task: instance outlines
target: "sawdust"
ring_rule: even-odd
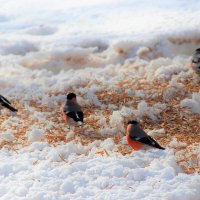
[[[110,90],[101,91],[96,93],[96,95],[100,102],[106,105],[113,104],[117,106],[128,105],[136,108],[138,103],[143,99],[133,95],[129,95],[124,91],[127,89],[132,88],[136,90],[148,91],[148,95],[145,99],[148,104],[152,105],[159,102],[166,104],[167,110],[163,111],[157,123],[153,122],[148,117],[144,117],[142,127],[149,130],[165,128],[166,132],[166,137],[154,138],[163,146],[167,147],[174,137],[178,139],[176,140],[186,144],[186,147],[182,149],[174,148],[174,153],[178,163],[186,173],[200,173],[200,162],[198,154],[198,151],[194,151],[199,148],[200,138],[200,115],[191,113],[187,108],[180,108],[180,101],[184,99],[188,93],[199,92],[199,86],[194,84],[189,80],[182,82],[185,91],[187,91],[184,95],[174,94],[174,98],[169,101],[164,100],[164,91],[166,91],[169,86],[169,82],[160,83],[156,81],[149,83],[144,79],[138,82],[132,81],[130,77],[126,77],[128,78],[118,83],[118,87],[122,89],[121,92]],[[96,106],[92,105],[84,106],[85,123],[90,130],[84,129],[86,130],[75,130],[75,135],[68,140],[66,137],[70,130],[66,130],[66,125],[63,120],[61,111],[50,108],[46,105],[38,104],[38,102],[32,101],[28,104],[37,111],[43,113],[50,113],[45,118],[46,123],[51,122],[54,124],[50,128],[45,129],[45,136],[43,140],[55,145],[59,144],[61,142],[68,142],[77,140],[84,145],[91,143],[96,140],[103,140],[107,138],[112,138],[118,147],[116,151],[124,155],[129,154],[133,151],[126,145],[121,144],[121,139],[119,136],[115,136],[108,134],[101,135],[99,130],[103,128],[95,116],[101,111],[106,119],[107,124],[113,111],[110,109],[101,110]],[[42,128],[45,122],[40,122],[37,118],[33,118],[30,113],[26,111],[25,106],[22,102],[14,102],[20,111],[17,115],[22,116],[17,124],[10,124],[5,127],[1,128],[1,132],[6,131],[6,129],[10,129],[15,130],[14,135],[16,139],[12,142],[1,141],[0,148],[5,147],[17,151],[19,145],[26,146],[30,144],[26,135],[26,132],[34,125]],[[9,117],[0,115],[0,125]],[[109,157],[109,153],[105,150],[98,153]],[[177,155],[181,152],[182,160]],[[91,82],[87,82],[87,86],[92,84]],[[61,94],[67,94],[66,90]],[[153,96],[156,90],[156,98]],[[126,127],[126,121],[124,121],[124,127]],[[62,93],[52,94],[49,95],[57,95]],[[98,82],[99,85],[104,83]],[[58,106],[62,106],[60,102]],[[131,105],[127,103],[132,102]],[[131,117],[134,119],[134,115]]]

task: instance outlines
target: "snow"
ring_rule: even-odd
[[[119,131],[123,133],[125,131],[123,127],[123,121],[124,121],[122,116],[119,111],[113,111],[112,115],[110,117],[110,126]]]
[[[27,137],[28,137],[29,141],[33,142],[37,141],[41,141],[42,138],[45,131],[42,129],[32,128],[32,130],[26,133]]]
[[[191,99],[187,98],[181,101],[181,107],[189,107],[192,112],[195,113],[200,114],[200,92],[198,93],[194,93],[193,92],[192,97]]]
[[[121,115],[128,118],[133,114],[135,115],[138,120],[143,120],[144,117],[147,116],[153,121],[155,122],[159,121],[159,114],[166,109],[166,108],[165,104],[158,103],[154,104],[151,108],[148,104],[148,103],[143,100],[137,105],[137,108],[135,109],[130,108],[123,106],[120,112],[121,112]]]
[[[178,142],[176,138],[172,138],[174,139],[170,142],[169,146],[175,148],[179,148],[188,146],[187,145],[187,144],[182,142]]]
[[[173,75],[169,85],[167,89],[164,93],[163,96],[166,102],[167,101],[172,100],[176,94],[185,94],[185,92],[184,85],[178,82],[178,77],[174,76]]]
[[[126,199],[134,198],[135,199],[174,199],[178,198],[193,199],[198,200],[199,192],[199,177],[197,174],[189,175],[184,174],[175,162],[173,154],[170,150],[165,151],[155,150],[135,152],[129,156],[124,156],[117,154],[113,157],[114,152],[108,149],[110,156],[102,156],[94,153],[99,149],[86,147],[89,154],[86,154],[85,147],[75,144],[73,146],[73,150],[71,144],[60,145],[55,147],[51,146],[46,143],[33,143],[31,146],[19,149],[16,153],[3,148],[0,153],[1,164],[0,171],[1,178],[0,187],[1,200],[12,199],[38,199],[92,199],[96,198],[111,199],[121,198]],[[63,162],[58,154],[53,161],[50,157],[55,156],[53,152],[64,152],[70,152],[68,155],[64,153],[66,162]]]
[[[1,133],[2,140],[3,139],[7,141],[10,142],[14,140],[14,136],[12,132],[8,130],[5,132]]]
[[[164,128],[161,129],[148,131],[148,135],[152,136],[153,137],[165,137],[166,136],[166,132]]]
[[[99,145],[102,147],[109,150],[113,150],[115,146],[115,144],[113,140],[109,138],[105,140]]]
[[[0,94],[4,95],[20,110],[19,114],[12,115],[4,109],[0,110],[3,120],[0,124],[0,141],[10,145],[17,145],[15,151],[6,145],[0,149],[0,200],[20,199],[37,200],[91,199],[156,200],[160,199],[175,200],[199,200],[200,177],[198,173],[190,174],[184,173],[175,160],[175,156],[182,158],[181,152],[174,154],[173,149],[183,148],[187,146],[174,137],[165,151],[153,149],[142,150],[125,155],[116,152],[117,146],[111,137],[101,142],[97,140],[87,146],[82,146],[72,130],[68,131],[65,127],[57,133],[51,132],[54,127],[59,128],[63,126],[62,117],[55,121],[56,112],[60,111],[68,91],[75,91],[78,96],[78,101],[84,107],[89,106],[94,114],[89,117],[96,120],[98,125],[102,127],[99,131],[101,135],[108,134],[118,136],[125,132],[124,124],[133,119],[143,122],[147,118],[154,123],[160,123],[161,113],[167,111],[167,103],[175,98],[186,96],[177,106],[192,113],[200,114],[200,92],[189,93],[180,80],[187,81],[192,79],[194,73],[189,67],[192,53],[198,47],[199,37],[199,17],[200,2],[192,0],[170,0],[166,2],[153,0],[131,0],[127,1],[119,0],[90,0],[78,1],[60,0],[59,2],[48,0],[0,0],[1,5],[0,18]],[[141,77],[145,77],[149,84],[156,80],[158,84],[170,81],[166,91],[151,91],[143,91]],[[45,134],[58,135],[63,131],[68,133],[65,138],[72,141],[67,143],[61,142],[54,145],[48,143],[45,139]],[[18,133],[24,131],[23,127],[29,127],[24,133],[30,144],[25,147],[14,143]],[[130,83],[141,84],[140,90],[124,84],[127,100],[120,96],[124,92],[124,88],[118,85],[128,76]],[[165,128],[146,131],[152,136],[162,138],[167,137]],[[152,99],[160,98],[156,104],[146,101],[150,94]],[[102,98],[110,99],[114,102],[107,105]],[[105,90],[108,94],[99,99],[97,93],[102,94]],[[111,111],[108,119],[104,114],[107,109]],[[126,138],[122,137],[122,144],[126,145]],[[192,152],[199,155],[199,147]],[[119,95],[120,99],[114,99]]]

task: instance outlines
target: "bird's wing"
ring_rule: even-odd
[[[0,99],[2,103],[6,103],[11,104],[9,100],[8,102],[8,99],[7,99],[1,95],[0,94]]]

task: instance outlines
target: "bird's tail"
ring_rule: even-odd
[[[13,107],[9,104],[5,103],[2,103],[2,106],[6,107],[8,109],[13,112],[17,112],[18,110]]]

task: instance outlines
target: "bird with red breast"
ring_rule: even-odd
[[[69,130],[71,125],[76,126],[78,126],[79,127],[83,125],[84,114],[83,113],[81,106],[78,104],[76,94],[74,93],[68,93],[67,96],[65,105],[63,109],[64,120],[69,126]]]
[[[129,121],[128,124],[126,132],[127,143],[135,150],[139,150],[143,148],[144,145],[147,145],[156,148],[164,150],[166,149],[161,146],[151,137],[142,129],[137,121],[133,120],[134,121]]]

